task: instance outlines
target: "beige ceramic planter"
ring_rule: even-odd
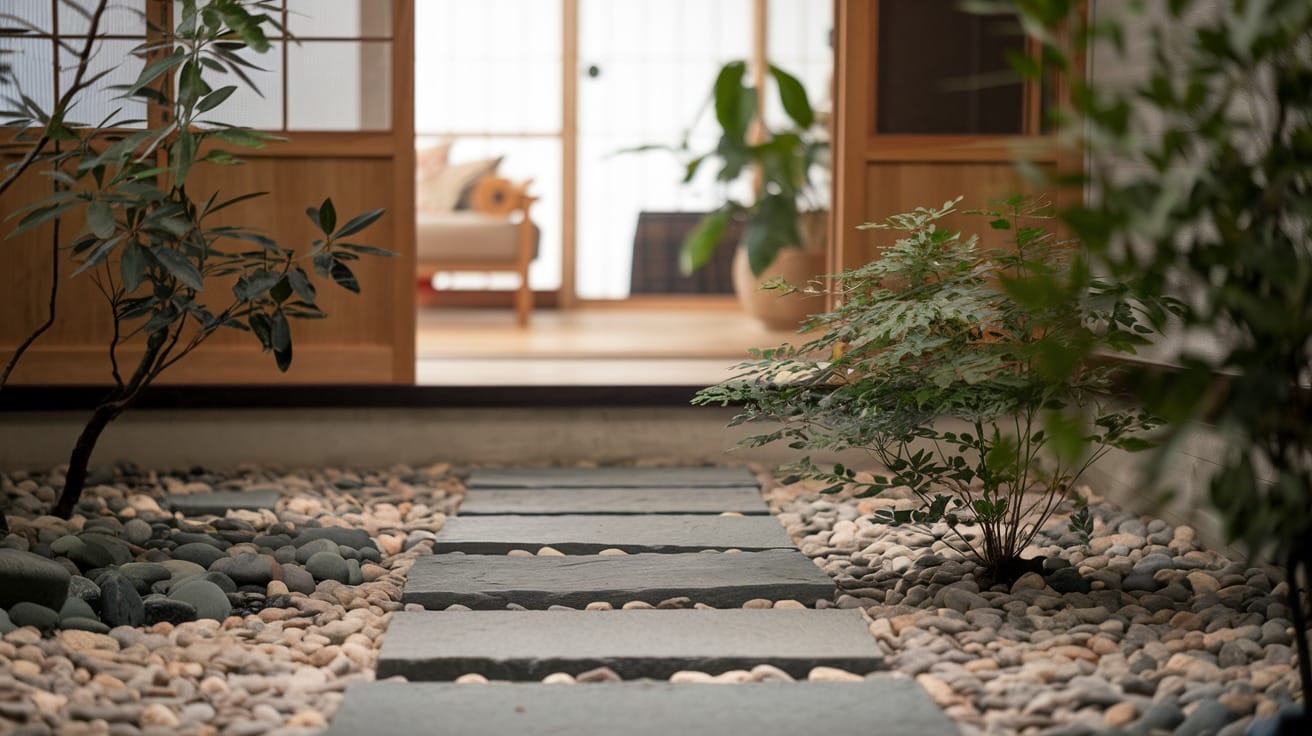
[[[807,242],[804,248],[782,248],[775,260],[759,277],[752,274],[745,248],[737,248],[733,264],[733,281],[737,297],[745,312],[761,321],[768,328],[778,330],[795,330],[813,313],[824,310],[823,298],[798,293],[786,294],[773,290],[760,290],[761,284],[779,277],[799,288],[824,273],[826,268],[825,239],[827,212],[816,212],[803,215],[802,233]]]

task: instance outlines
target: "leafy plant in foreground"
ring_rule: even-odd
[[[216,71],[250,83],[244,51],[264,52],[271,48],[265,30],[277,27],[277,3],[249,0],[185,0],[177,7],[177,26],[133,51],[147,62],[136,81],[120,90],[122,99],[142,99],[166,111],[155,127],[113,116],[95,125],[75,125],[68,120],[77,94],[64,94],[50,112],[40,109],[27,95],[10,100],[5,123],[23,128],[31,148],[4,178],[4,189],[29,169],[37,169],[50,181],[51,195],[5,215],[18,221],[9,238],[51,223],[53,256],[57,265],[61,249],[71,251],[78,274],[92,278],[112,311],[113,331],[108,347],[113,387],[96,407],[71,452],[65,485],[53,513],[69,517],[83,488],[92,451],[102,431],[137,399],[147,385],[222,328],[251,332],[284,372],[293,358],[291,320],[326,317],[317,305],[316,277],[329,279],[353,293],[361,289],[349,265],[363,255],[392,255],[389,251],[347,241],[376,222],[384,213],[375,209],[340,223],[331,199],[306,211],[322,235],[303,252],[283,247],[253,227],[213,224],[216,214],[263,195],[262,191],[221,198],[218,192],[197,192],[193,174],[199,166],[242,163],[221,146],[262,147],[272,136],[221,122],[214,113],[237,90],[237,85],[211,86]],[[81,93],[103,75],[87,75],[107,0],[90,12],[68,5],[87,16],[90,28],[70,91]],[[85,227],[66,238],[61,224],[76,213],[85,216]],[[30,340],[10,359],[3,378],[7,376]],[[53,321],[57,271],[50,298]],[[232,284],[226,293],[210,287]]]
[[[1284,564],[1303,686],[1304,715],[1287,732],[1307,734],[1312,693],[1312,651],[1307,636],[1312,606],[1312,382],[1312,5],[1304,0],[1232,0],[1210,3],[1179,0],[1145,6],[1157,10],[1157,18],[1143,18],[1144,5],[1122,16],[1103,14],[1088,28],[1074,0],[1028,0],[1013,6],[1042,47],[1044,65],[1020,70],[1036,75],[1055,70],[1072,80],[1071,104],[1058,119],[1091,162],[1088,176],[1071,183],[1092,186],[1101,196],[1060,213],[1087,245],[1091,260],[1138,294],[1178,293],[1185,304],[1171,330],[1209,337],[1208,344],[1168,355],[1175,369],[1140,375],[1134,386],[1137,399],[1169,421],[1168,450],[1207,424],[1225,443],[1208,491],[1231,539],[1243,541],[1254,555],[1269,554]],[[1152,28],[1151,49],[1141,82],[1127,88],[1105,87],[1077,72],[1077,60],[1095,38],[1105,41],[1105,59],[1114,59],[1129,32]],[[1159,473],[1172,453],[1162,452],[1155,466]]]
[[[1063,279],[1072,249],[1042,226],[1043,203],[1017,197],[997,211],[983,212],[994,230],[1010,236],[1010,248],[982,251],[977,237],[939,228],[938,221],[954,212],[957,201],[892,217],[871,227],[901,235],[876,262],[841,274],[835,292],[840,305],[832,312],[815,316],[810,327],[821,334],[806,344],[761,351],[738,378],[698,393],[696,404],[743,402],[733,425],[766,420],[779,424],[776,430],[744,440],[753,447],[780,440],[799,450],[864,450],[885,469],[871,481],[842,465],[824,471],[805,457],[791,470],[829,482],[828,493],[855,486],[860,496],[875,495],[891,487],[907,486],[921,502],[917,509],[876,514],[885,523],[947,524],[954,548],[979,560],[996,580],[1012,580],[1027,569],[1019,555],[1064,502],[1075,497],[1072,488],[1084,470],[1112,447],[1134,451],[1149,445],[1141,435],[1155,425],[1143,411],[1115,408],[1106,400],[1112,371],[1091,365],[1071,366],[1062,344],[1099,344],[1129,351],[1145,341],[1138,314],[1115,288],[1103,287],[1079,304],[1009,297],[998,285],[1040,273]],[[1089,415],[1091,429],[1057,412],[1074,408]],[[1097,449],[1082,452],[1086,440]]]

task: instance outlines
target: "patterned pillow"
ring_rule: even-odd
[[[447,165],[435,174],[426,177],[417,182],[417,209],[422,212],[440,213],[453,211],[467,205],[468,194],[478,180],[486,176],[494,175],[501,160],[497,158]]]

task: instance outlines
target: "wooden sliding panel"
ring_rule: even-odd
[[[984,207],[992,201],[1032,190],[1012,162],[1021,157],[1045,172],[1057,163],[1056,145],[1042,132],[1042,90],[1037,83],[1023,83],[1011,76],[1005,58],[1008,49],[1034,52],[1007,16],[975,16],[958,9],[955,0],[904,2],[897,0],[835,0],[836,80],[832,268],[852,268],[874,259],[888,235],[855,230],[861,223],[964,196],[962,209]],[[956,216],[947,223],[976,231],[987,230],[976,217]]]
[[[357,11],[360,24],[354,35],[325,24],[296,31],[303,43],[275,45],[282,57],[269,63],[281,71],[281,87],[235,112],[256,121],[270,115],[282,124],[258,126],[287,130],[288,143],[274,143],[258,151],[234,151],[248,162],[238,167],[197,166],[188,185],[194,199],[217,191],[221,200],[245,192],[267,191],[270,195],[231,207],[212,222],[255,226],[285,246],[306,249],[317,233],[304,211],[331,196],[341,222],[357,213],[383,207],[388,213],[371,228],[350,240],[392,249],[397,258],[366,257],[352,264],[362,290],[355,295],[324,279],[318,286],[318,301],[328,320],[292,320],[294,355],[291,370],[282,374],[252,335],[234,330],[217,332],[201,348],[160,375],[159,382],[188,384],[339,383],[413,383],[415,366],[412,0],[333,0],[334,12]],[[79,385],[111,382],[108,348],[114,325],[90,272],[69,278],[74,266],[66,252],[61,257],[56,323],[19,362],[13,384]],[[45,316],[51,273],[50,226],[0,243],[0,288],[11,306],[0,312],[0,358],[5,359]],[[316,52],[326,59],[360,61],[358,130],[339,130],[342,112],[307,99]],[[0,200],[0,211],[7,213],[43,195],[48,180],[31,173]],[[208,285],[206,303],[222,309],[230,295],[231,282]],[[120,366],[130,366],[143,341],[129,339],[119,351]],[[67,243],[83,224],[67,217],[60,241]],[[7,164],[22,152],[20,145],[0,146],[0,158]],[[308,0],[290,0],[289,12],[315,8]]]

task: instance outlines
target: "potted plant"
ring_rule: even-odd
[[[734,287],[745,310],[771,327],[793,329],[806,318],[810,304],[797,294],[782,296],[776,291],[760,291],[760,283],[781,277],[792,283],[805,283],[823,271],[827,215],[811,174],[816,167],[827,165],[828,144],[817,129],[817,116],[799,79],[771,64],[768,68],[789,124],[771,128],[758,116],[760,90],[746,82],[747,62],[731,61],[719,70],[707,105],[712,107],[721,133],[714,147],[701,153],[690,148],[690,130],[677,147],[649,146],[639,150],[658,148],[672,151],[685,160],[684,184],[691,182],[703,166],[717,165],[716,180],[727,186],[745,176],[757,176],[753,201],[741,201],[727,195],[722,206],[707,214],[684,241],[679,264],[685,274],[704,266],[720,243],[731,220],[741,220],[743,228],[734,263]]]

